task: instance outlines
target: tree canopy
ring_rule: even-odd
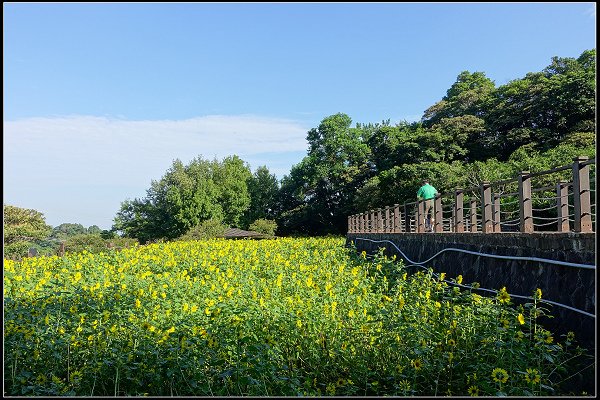
[[[341,112],[323,118],[319,125],[307,131],[308,152],[279,182],[263,165],[252,174],[248,165],[235,155],[221,161],[196,158],[186,165],[177,159],[160,180],[152,182],[145,198],[124,201],[115,219],[114,230],[143,241],[177,238],[208,220],[246,229],[255,221],[274,220],[278,235],[300,234],[305,235],[340,234],[345,232],[348,215],[374,208],[414,200],[421,179],[428,177],[440,192],[459,187],[473,186],[482,180],[497,180],[512,177],[521,169],[540,170],[568,164],[575,155],[595,156],[596,53],[595,49],[585,51],[577,58],[553,57],[549,65],[541,71],[528,73],[523,77],[498,86],[482,72],[462,71],[440,100],[425,110],[420,121],[414,122],[353,124],[351,117]]]
[[[4,257],[8,258],[15,257],[19,258],[25,256],[30,247],[35,247],[36,243],[48,237],[53,227],[46,224],[44,215],[40,212],[32,209],[27,209],[5,204],[3,207],[3,213]]]

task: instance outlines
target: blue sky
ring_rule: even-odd
[[[176,158],[186,163],[196,157],[211,159],[237,154],[254,170],[263,164],[281,178],[307,154],[306,133],[326,117],[343,111],[356,123],[417,121],[426,109],[441,99],[462,71],[481,71],[498,86],[549,66],[552,56],[577,58],[584,50],[596,48],[595,2],[574,3],[83,3],[3,3],[4,128],[3,132],[4,204],[39,210],[53,227],[66,222],[109,229],[123,200],[144,197],[151,181],[160,179]]]

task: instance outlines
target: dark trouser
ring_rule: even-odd
[[[434,199],[429,199],[424,201],[425,205],[424,206],[424,210],[425,226],[426,230],[431,230],[433,229],[434,217]]]

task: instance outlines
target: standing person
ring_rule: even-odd
[[[417,193],[417,200],[425,200],[425,225],[426,231],[432,232],[434,220],[433,216],[434,200],[435,196],[438,194],[437,190],[433,186],[429,184],[429,180],[425,179],[422,186],[419,189]]]

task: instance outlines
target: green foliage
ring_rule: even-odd
[[[93,225],[89,227],[86,232],[89,234],[99,234],[103,231],[96,225]]]
[[[3,257],[6,259],[20,259],[28,254],[28,249],[35,246],[34,242],[24,241],[18,241],[4,245],[3,252]]]
[[[264,219],[257,219],[249,226],[249,230],[265,234],[270,236],[274,235],[277,229],[277,225],[276,221],[272,220]]]
[[[279,188],[279,183],[275,175],[270,173],[266,166],[259,167],[248,181],[248,190],[250,197],[250,206],[247,211],[243,214],[243,218],[242,226],[247,229],[249,224],[258,219],[275,218],[275,202],[276,204]]]
[[[35,210],[22,208],[5,204],[3,208],[3,230],[4,258],[19,258],[27,255],[27,250],[31,247],[38,241],[45,239],[52,230],[51,226],[46,224],[43,214]]]
[[[237,225],[241,220],[244,213],[250,206],[250,196],[246,182],[252,177],[249,168],[238,156],[230,156],[220,162],[216,160],[208,161],[199,157],[194,159],[187,165],[176,159],[172,166],[159,181],[153,181],[145,199],[128,200],[122,203],[121,208],[114,220],[113,230],[122,232],[124,236],[137,238],[143,243],[161,238],[172,239],[180,236],[203,221],[210,219],[222,220],[227,224]]]
[[[102,252],[108,250],[107,242],[99,235],[95,234],[79,234],[70,237],[66,239],[65,244],[65,252],[72,253],[79,253],[85,251],[93,254]]]
[[[482,72],[461,72],[444,97],[425,111],[420,122],[401,122],[393,126],[387,121],[352,126],[352,119],[342,112],[324,118],[317,127],[307,131],[308,153],[279,183],[264,165],[253,174],[245,163],[236,156],[228,157],[221,162],[196,159],[186,165],[177,159],[161,180],[153,181],[145,199],[125,200],[115,218],[113,230],[146,242],[179,237],[207,219],[223,220],[228,225],[246,228],[257,219],[276,220],[279,234],[323,235],[345,233],[348,216],[371,208],[412,201],[422,178],[428,177],[440,193],[459,188],[478,186],[481,182],[515,178],[521,170],[539,171],[569,164],[576,155],[595,156],[596,49],[584,51],[577,59],[553,57],[550,64],[541,71],[533,72],[498,87]],[[550,175],[543,179],[551,180],[560,175]]]
[[[353,187],[352,206],[345,209],[357,212],[411,200],[422,178],[427,176],[441,193],[457,188],[478,186],[481,182],[513,178],[522,170],[539,171],[569,164],[576,155],[595,156],[595,50],[586,51],[577,59],[555,57],[547,68],[540,72],[532,73],[498,87],[481,72],[462,72],[443,98],[424,113],[421,123],[401,123],[395,126],[385,124],[362,135],[371,151],[361,169],[367,173],[357,175],[346,187]],[[298,193],[306,192],[304,202],[301,196],[282,215],[281,225],[309,226],[321,233],[327,233],[311,220],[323,214],[314,212],[309,203],[317,203],[322,194],[305,190],[315,184],[292,171],[291,178]],[[317,160],[304,161],[310,159],[310,152],[300,165],[315,170],[328,170],[328,163]],[[344,193],[342,185],[333,184],[332,191],[337,194]],[[545,180],[555,179],[558,175],[548,175]]]
[[[445,396],[573,396],[572,377],[587,378],[584,372],[594,372],[595,356],[577,345],[575,335],[555,336],[540,323],[546,312],[539,293],[523,306],[513,306],[506,288],[488,295],[460,277],[440,277],[430,269],[417,272],[380,254],[371,259],[344,247],[344,237],[248,241],[218,240],[162,243],[100,254],[79,253],[57,258],[26,259],[21,262],[4,261],[4,393],[8,396],[36,397],[73,396],[239,397],[336,396],[372,397]],[[453,284],[462,283],[463,291]]]
[[[124,238],[116,237],[108,239],[104,239],[100,234],[79,234],[67,238],[65,242],[65,253],[80,253],[84,251],[93,254],[97,254],[101,252],[106,252],[110,250],[120,250],[137,245],[138,241],[132,238]]]
[[[211,218],[203,221],[196,226],[192,228],[178,239],[183,241],[196,240],[202,240],[220,237],[222,237],[229,225],[224,224],[222,220],[215,218]]]
[[[63,241],[72,236],[84,234],[89,233],[83,225],[76,223],[63,223],[55,227],[54,227],[50,236],[51,238]]]

